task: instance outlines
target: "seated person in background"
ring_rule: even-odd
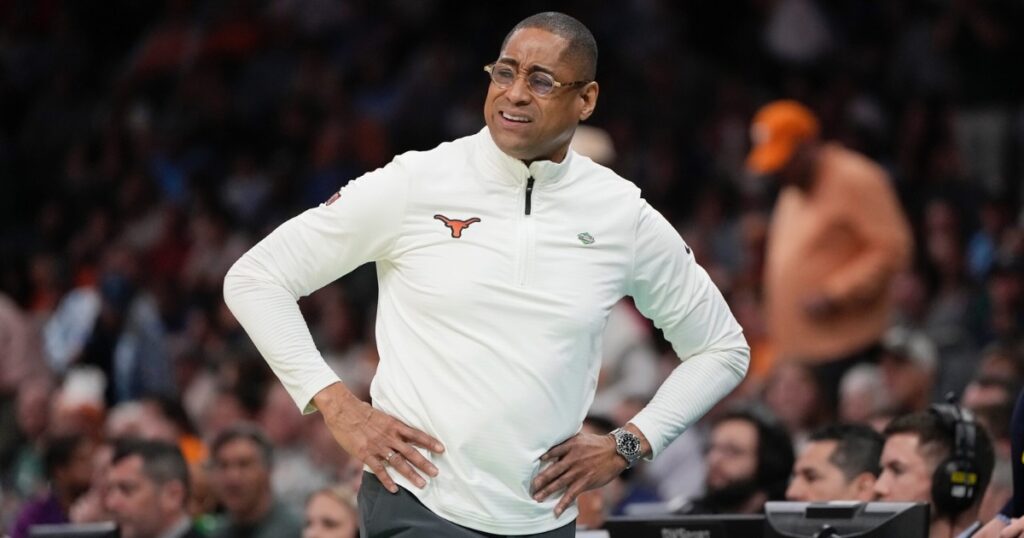
[[[786,492],[786,499],[792,501],[817,502],[844,500],[870,501],[874,499],[874,488],[876,479],[881,470],[879,464],[884,438],[869,426],[839,424],[827,426],[813,433],[794,466],[791,482]]]
[[[336,485],[318,490],[309,497],[305,507],[305,518],[302,538],[358,538],[358,511],[355,493],[348,487],[344,485]]]
[[[762,512],[766,501],[783,499],[794,460],[793,448],[787,431],[766,412],[748,409],[726,412],[712,426],[706,460],[708,469],[705,485],[706,491],[705,496],[683,507],[679,513],[690,515],[707,514],[756,514]]]
[[[932,400],[937,380],[938,354],[935,344],[922,332],[898,326],[888,329],[882,340],[883,350],[879,358],[879,364],[886,393],[890,399],[889,406],[900,415],[925,410]]]
[[[1011,496],[997,515],[976,535],[980,538],[1019,538],[1024,537],[1024,493],[1024,391],[1020,391],[1017,397],[1009,424],[1008,432],[1010,447],[1007,459],[1010,465],[1009,476],[994,474],[993,482],[1005,482],[1009,479],[1011,483]]]
[[[966,538],[974,535],[981,526],[977,519],[980,504],[993,470],[994,458],[992,446],[987,433],[981,425],[977,424],[969,411],[949,404],[938,404],[930,407],[928,411],[914,413],[896,418],[886,427],[884,434],[886,439],[881,458],[882,473],[876,482],[875,491],[880,501],[930,502],[932,520],[929,535],[934,538]],[[974,487],[963,487],[965,481],[975,483]]]
[[[115,448],[108,474],[108,487],[105,492],[104,505],[120,528],[122,538],[198,538],[202,536],[193,526],[186,508],[190,490],[189,470],[182,452],[176,445],[164,441],[146,440],[128,440],[120,442]]]
[[[270,479],[272,468],[272,446],[257,425],[242,423],[225,430],[216,437],[211,447],[214,467],[211,477],[214,490],[227,512],[227,522],[213,535],[219,538],[278,538],[301,535],[301,521],[273,494]]]
[[[838,421],[844,423],[869,423],[873,417],[891,407],[888,394],[883,383],[881,369],[876,364],[860,364],[848,370],[841,380],[839,390],[839,410]]]
[[[93,457],[97,444],[85,435],[76,434],[52,438],[46,444],[43,457],[45,472],[50,484],[49,492],[44,496],[27,503],[20,512],[11,530],[10,538],[22,538],[27,536],[32,525],[68,523],[70,506],[89,490],[92,475]]]

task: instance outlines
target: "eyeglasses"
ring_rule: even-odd
[[[546,96],[552,93],[557,88],[578,86],[587,84],[592,81],[583,80],[566,83],[555,80],[553,76],[545,72],[539,71],[533,71],[525,75],[527,85],[531,92],[538,96]],[[500,88],[508,88],[514,83],[519,74],[516,69],[508,65],[497,63],[487,64],[483,69],[490,75],[493,83]]]

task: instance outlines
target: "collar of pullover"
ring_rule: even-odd
[[[546,160],[534,161],[528,166],[522,161],[506,154],[495,144],[486,126],[474,136],[479,150],[478,153],[485,165],[494,170],[496,177],[505,182],[518,186],[525,185],[527,178],[533,177],[537,185],[548,185],[556,183],[566,175],[575,152],[570,148],[562,162],[558,163]]]

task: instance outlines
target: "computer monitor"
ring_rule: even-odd
[[[763,535],[765,518],[761,515],[708,515],[704,516],[614,517],[609,519],[603,527],[612,538],[744,538],[759,537]]]
[[[930,524],[929,507],[927,503],[895,502],[874,502],[868,503],[848,502],[815,503],[793,502],[768,502],[765,508],[766,519],[765,538],[927,538]]]
[[[120,538],[120,532],[115,522],[101,522],[99,523],[61,524],[49,525],[34,525],[29,528],[29,538]]]

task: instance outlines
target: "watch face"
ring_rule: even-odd
[[[639,454],[641,449],[640,442],[638,437],[628,432],[623,432],[617,437],[619,452],[626,456],[633,458],[637,457]]]

